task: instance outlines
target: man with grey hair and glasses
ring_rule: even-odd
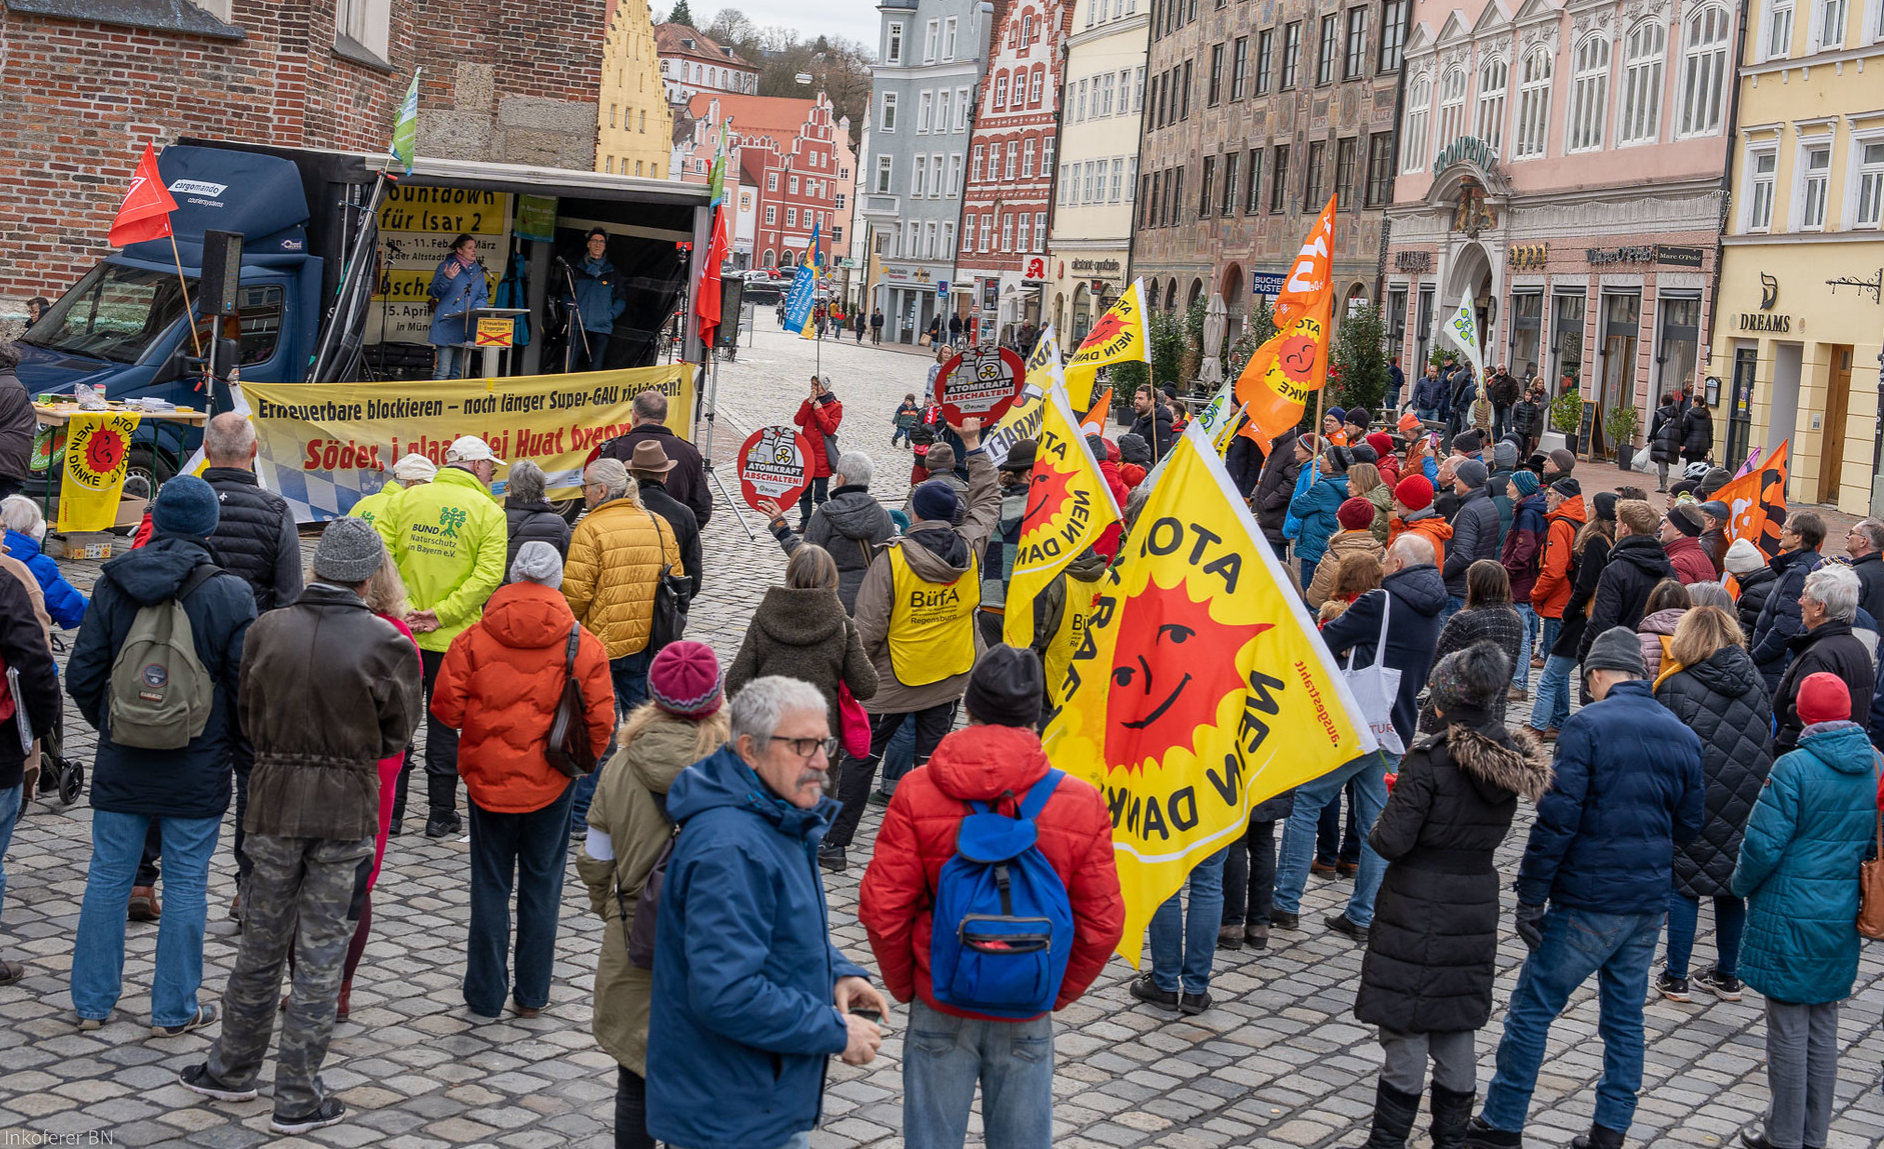
[[[1797,601],[1804,632],[1786,643],[1790,658],[1773,697],[1776,755],[1794,750],[1805,725],[1797,713],[1798,692],[1805,679],[1813,673],[1831,673],[1845,683],[1851,694],[1851,721],[1866,727],[1876,678],[1870,652],[1854,631],[1862,585],[1859,576],[1846,566],[1826,565],[1807,575]]]
[[[1856,522],[1848,531],[1845,539],[1846,563],[1859,579],[1860,587],[1859,606],[1875,620],[1884,619],[1884,523],[1874,517]]]
[[[868,1064],[878,1051],[887,1004],[863,971],[833,945],[815,851],[838,806],[824,795],[838,741],[830,735],[826,699],[813,685],[769,675],[753,680],[731,701],[729,744],[679,774],[666,795],[666,814],[681,827],[666,867],[659,904],[647,1065],[647,1133],[677,1149],[714,1149],[735,1144],[753,1149],[803,1149],[820,1116],[826,1058],[836,1055],[851,1065]]]

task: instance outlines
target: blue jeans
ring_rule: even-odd
[[[1378,751],[1353,760],[1297,788],[1294,806],[1283,840],[1278,867],[1275,909],[1298,914],[1314,851],[1317,824],[1322,808],[1337,799],[1350,779],[1355,782],[1352,799],[1356,815],[1356,827],[1362,842],[1354,891],[1345,912],[1350,922],[1363,927],[1371,924],[1375,898],[1385,870],[1385,862],[1365,841],[1388,798],[1383,775],[1398,759]]]
[[[609,661],[618,726],[621,719],[647,701],[647,679],[653,656],[649,649],[645,649]],[[594,795],[601,767],[614,754],[615,744],[612,736],[595,770],[576,780],[570,813],[572,829],[579,829],[586,824],[586,815]]]
[[[197,1017],[197,992],[201,984],[206,911],[207,876],[222,818],[158,818],[93,809],[93,849],[76,937],[70,991],[78,1017],[106,1021],[121,995],[127,905],[150,821],[161,824],[165,896],[159,928],[152,992],[152,1025],[177,1027]]]
[[[1417,415],[1422,421],[1431,422],[1437,422],[1442,420],[1442,414],[1438,409],[1432,408],[1417,408]]]
[[[1642,1077],[1644,1057],[1643,1009],[1650,966],[1664,913],[1615,915],[1553,906],[1544,919],[1542,943],[1526,959],[1514,990],[1496,1060],[1496,1073],[1487,1091],[1481,1117],[1496,1130],[1522,1131],[1545,1051],[1549,1029],[1572,995],[1592,974],[1599,974],[1599,1033],[1604,1045],[1604,1069],[1596,1088],[1595,1124],[1624,1133],[1630,1128]]]
[[[1671,890],[1667,919],[1667,971],[1675,977],[1687,977],[1698,925],[1700,901]],[[1713,967],[1725,976],[1735,976],[1746,919],[1746,907],[1743,899],[1723,894],[1712,897],[1715,910],[1717,960]]]
[[[911,1005],[903,1065],[905,1090],[903,1136],[906,1149],[962,1149],[978,1081],[982,1092],[983,1142],[991,1149],[1049,1149],[1052,1143],[1054,1054],[1051,1013],[1026,1021],[961,1018],[941,1013],[917,998]]]
[[[1446,604],[1442,609],[1440,620],[1442,625],[1454,615],[1464,609],[1465,601],[1464,597],[1448,594]]]
[[[1180,894],[1174,894],[1156,910],[1148,926],[1152,959],[1151,978],[1164,991],[1201,994],[1207,991],[1212,970],[1217,934],[1222,918],[1224,864],[1228,854],[1228,847],[1201,860],[1188,876],[1189,894],[1188,913],[1180,904]]]
[[[882,756],[882,780],[878,788],[886,793],[893,793],[897,782],[914,768],[915,736],[915,715],[907,715],[897,727]]]
[[[469,371],[475,352],[473,348],[453,345],[435,346],[435,359],[434,380],[453,380],[463,378]]]
[[[463,995],[471,1011],[486,1017],[499,1017],[509,991],[510,903],[514,887],[517,905],[514,994],[519,1005],[538,1009],[547,1006],[567,853],[571,785],[546,807],[522,814],[487,811],[470,800],[470,914]]]
[[[1534,730],[1541,732],[1549,728],[1560,728],[1570,715],[1570,683],[1577,666],[1575,657],[1552,655],[1547,658],[1533,702],[1531,724]]]
[[[1528,689],[1529,676],[1533,645],[1533,633],[1539,619],[1529,603],[1517,604],[1515,608],[1520,618],[1522,635],[1519,655],[1513,676],[1513,685],[1521,690]]]
[[[0,789],[0,909],[3,909],[7,880],[4,861],[22,807],[23,781],[5,789]]]
[[[809,1131],[804,1131],[796,1134],[784,1141],[768,1148],[770,1149],[809,1149]],[[680,1149],[680,1147],[670,1145],[668,1149]]]

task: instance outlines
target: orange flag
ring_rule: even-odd
[[[1104,435],[1105,421],[1113,402],[1113,389],[1108,385],[1103,393],[1092,405],[1081,421],[1080,430],[1082,434],[1097,434]]]
[[[1331,264],[1336,203],[1332,195],[1303,245],[1276,301],[1274,320],[1279,332],[1256,351],[1238,379],[1235,396],[1248,419],[1239,433],[1266,447],[1280,432],[1301,422],[1307,397],[1326,385],[1333,302]]]
[[[1730,538],[1750,540],[1769,560],[1779,553],[1780,525],[1769,516],[1772,510],[1786,508],[1786,485],[1789,469],[1789,440],[1782,442],[1765,461],[1746,474],[1717,490],[1713,498],[1726,503],[1732,512],[1727,532]]]
[[[152,146],[148,143],[133,176],[128,192],[108,232],[108,244],[119,247],[172,235],[169,213],[177,209],[177,204],[163,183]]]

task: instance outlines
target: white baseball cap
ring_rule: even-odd
[[[505,461],[497,457],[485,440],[477,436],[460,436],[452,442],[445,453],[447,463],[489,461],[502,466],[508,465]]]
[[[395,462],[392,468],[393,477],[402,482],[425,481],[429,482],[435,477],[437,468],[431,461],[424,456],[416,453],[410,453]]]

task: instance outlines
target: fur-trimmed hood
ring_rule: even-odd
[[[1488,791],[1495,790],[1519,795],[1535,804],[1550,786],[1552,775],[1550,758],[1540,740],[1526,728],[1515,733],[1502,729],[1493,734],[1454,723],[1448,726],[1445,736],[1451,758],[1471,779],[1486,801],[1498,801],[1502,796]]]

